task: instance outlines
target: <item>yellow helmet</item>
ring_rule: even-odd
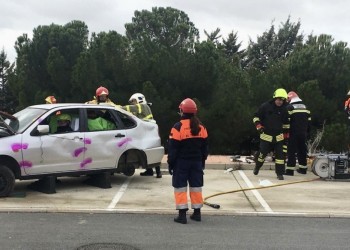
[[[273,98],[282,98],[287,99],[288,96],[286,90],[282,88],[280,88],[276,90],[273,95]]]
[[[65,120],[71,121],[71,116],[68,114],[61,114],[57,116],[57,119],[58,121]]]

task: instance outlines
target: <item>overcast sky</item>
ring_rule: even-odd
[[[222,29],[220,34],[225,38],[232,31],[238,32],[238,40],[242,42],[244,49],[250,38],[254,41],[274,23],[276,28],[290,16],[293,23],[300,20],[302,34],[307,35],[311,33],[315,35],[326,34],[332,35],[335,41],[350,42],[350,1],[344,0],[224,0],[130,0],[126,1],[116,0],[0,0],[1,17],[0,22],[0,50],[4,48],[8,58],[12,63],[16,56],[14,45],[17,37],[26,32],[32,38],[32,30],[40,25],[50,25],[51,23],[63,25],[73,20],[79,20],[85,22],[90,32],[97,32],[114,30],[123,35],[125,34],[124,24],[131,22],[135,10],[141,10],[145,9],[151,11],[151,7],[172,7],[184,11],[200,32],[202,39],[206,38],[203,31],[211,32],[218,28]]]

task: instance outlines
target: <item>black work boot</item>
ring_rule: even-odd
[[[253,174],[256,175],[258,175],[260,168],[261,167],[255,166],[254,171],[253,169]]]
[[[187,222],[186,213],[188,209],[179,209],[179,214],[178,216],[174,218],[174,222],[180,223],[183,224],[187,224]]]
[[[306,174],[307,173],[307,169],[305,168],[299,168],[298,167],[297,172],[301,174]]]
[[[139,174],[142,176],[153,176],[153,169],[151,168],[147,168],[149,169],[145,169],[147,170]]]
[[[284,180],[284,179],[283,175],[277,175],[277,179],[280,180]]]
[[[194,209],[194,211],[192,215],[190,215],[190,219],[194,220],[195,221],[201,221],[201,213],[200,209]]]
[[[284,175],[294,176],[294,170],[288,169],[286,170]]]
[[[160,170],[160,166],[156,166],[158,167],[155,167],[156,173],[156,178],[162,178],[162,174]]]

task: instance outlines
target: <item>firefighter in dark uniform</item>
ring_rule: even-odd
[[[169,172],[172,176],[172,184],[174,188],[174,192],[176,208],[179,212],[178,216],[174,218],[174,222],[185,224],[187,223],[186,213],[188,210],[188,200],[187,187],[189,184],[189,194],[191,202],[191,208],[195,210],[189,218],[196,221],[201,221],[201,208],[203,205],[202,189],[203,183],[203,171],[205,167],[205,161],[208,155],[208,144],[207,140],[208,136],[206,128],[202,125],[196,115],[197,111],[197,107],[195,103],[192,99],[188,98],[181,102],[179,106],[181,118],[180,122],[176,123],[171,130],[169,138],[168,159],[168,164]]]
[[[140,93],[135,93],[130,97],[129,101],[130,105],[122,106],[123,109],[133,114],[139,118],[146,121],[153,122],[157,122],[153,119],[153,115],[149,103],[148,104],[144,95]],[[152,168],[148,168],[143,172],[139,174],[142,176],[153,176],[154,173]],[[160,171],[160,166],[156,166],[158,167],[155,167],[156,173],[156,178],[162,178],[161,169]]]
[[[260,143],[258,155],[253,173],[258,176],[259,171],[263,164],[268,153],[274,150],[275,156],[275,171],[279,180],[284,180],[283,175],[285,171],[285,156],[283,152],[283,146],[286,139],[287,141],[289,134],[289,120],[286,101],[287,97],[287,92],[281,88],[275,91],[273,95],[273,100],[263,103],[255,114],[253,120],[254,124],[260,135]]]
[[[288,157],[285,175],[289,175],[293,176],[296,165],[296,158],[295,154],[297,154],[298,163],[298,167],[297,172],[303,174],[307,174],[307,146],[306,144],[307,138],[310,133],[311,119],[311,115],[309,111],[306,106],[295,92],[292,91],[288,93],[288,101],[289,105],[287,107],[290,119],[290,135],[288,141]]]

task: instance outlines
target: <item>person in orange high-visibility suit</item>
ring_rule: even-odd
[[[179,108],[180,110],[181,120],[175,124],[171,130],[169,138],[168,157],[168,164],[169,172],[172,176],[172,183],[174,190],[176,208],[179,212],[178,216],[174,218],[174,222],[185,224],[187,223],[186,213],[188,210],[188,197],[187,190],[189,185],[189,194],[191,202],[191,208],[195,210],[189,218],[196,221],[201,221],[201,208],[203,205],[202,189],[203,185],[203,177],[205,165],[205,161],[208,155],[208,134],[206,129],[201,123],[196,115],[197,111],[197,107],[193,99],[187,98],[180,103]]]

